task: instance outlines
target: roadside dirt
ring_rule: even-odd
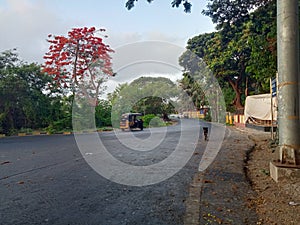
[[[300,225],[300,180],[289,181],[287,180],[277,183],[270,177],[269,166],[270,160],[275,159],[276,149],[270,145],[270,134],[261,132],[250,132],[248,135],[249,139],[255,142],[255,147],[249,154],[249,158],[247,163],[246,170],[248,176],[251,182],[253,190],[256,192],[256,196],[248,199],[249,207],[255,207],[259,218],[257,224],[268,225]]]

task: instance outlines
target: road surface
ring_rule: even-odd
[[[188,195],[189,185],[198,167],[202,151],[205,145],[200,133],[199,139],[196,143],[196,149],[192,157],[183,169],[170,178],[155,184],[144,186],[132,186],[116,183],[100,175],[89,166],[79,149],[73,135],[32,136],[20,137],[9,137],[0,139],[0,224],[27,224],[101,224],[105,225],[112,224],[183,224],[185,212],[185,202]],[[167,128],[167,132],[164,128],[147,129],[143,131],[116,133],[112,132],[98,133],[102,142],[117,159],[137,165],[147,165],[154,164],[168,157],[174,150],[180,137],[180,125]],[[132,133],[136,139],[144,140],[151,136],[151,132],[159,134],[162,130],[165,136],[161,144],[151,151],[131,151],[119,140],[132,138]],[[200,128],[191,122],[191,132]],[[87,136],[92,134],[81,134]]]
[[[183,120],[178,125],[165,128],[156,128],[133,132],[106,132],[88,134],[14,137],[0,138],[0,224],[6,225],[29,224],[80,224],[111,225],[178,224],[205,224],[209,222],[217,224],[221,221],[231,224],[251,224],[255,215],[250,213],[248,209],[244,209],[244,193],[250,192],[249,185],[243,174],[243,152],[244,145],[238,145],[239,153],[234,152],[234,143],[240,139],[239,134],[232,135],[226,130],[221,150],[215,159],[218,139],[220,127],[193,120]],[[208,143],[204,141],[200,131],[203,126],[209,126],[212,131]],[[119,167],[110,162],[110,154],[120,162],[133,167]],[[190,154],[186,164],[181,168],[181,160]],[[199,173],[199,163],[204,171]],[[145,168],[146,172],[145,176],[141,177]],[[169,171],[176,174],[170,177]],[[210,166],[209,158],[214,162]],[[153,176],[157,173],[162,176]],[[159,182],[154,179],[161,178]],[[99,140],[95,141],[95,135]],[[160,165],[164,161],[168,163]]]

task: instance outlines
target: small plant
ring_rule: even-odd
[[[262,173],[267,176],[271,175],[270,174],[270,172],[269,171],[265,169],[261,169],[261,173]]]

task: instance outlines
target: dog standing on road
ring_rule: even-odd
[[[208,127],[203,127],[204,140],[207,141],[208,141]]]

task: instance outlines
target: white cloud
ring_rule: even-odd
[[[178,63],[178,59],[183,52],[184,52],[184,48],[181,47],[170,42],[162,41],[153,41],[143,41],[132,43],[118,47],[113,55],[113,68],[115,72],[122,74],[124,78],[121,77],[120,80],[127,80],[127,76],[129,77],[138,75],[149,74],[172,74],[177,73],[182,70]]]
[[[184,37],[172,36],[166,33],[162,33],[161,31],[152,30],[152,31],[142,33],[138,32],[117,32],[113,30],[113,27],[111,30],[107,30],[106,34],[108,35],[108,38],[104,41],[108,44],[113,48],[119,48],[122,46],[130,44],[137,42],[146,41],[156,41],[167,42],[180,46],[185,46],[186,44],[187,38]]]
[[[2,35],[0,36],[1,52],[10,49],[17,48],[21,58],[29,62],[35,61],[42,62],[43,54],[47,51],[48,45],[46,41],[47,35],[50,33],[61,33],[66,31],[67,25],[63,24],[59,17],[53,12],[47,9],[47,7],[42,2],[32,3],[28,0],[18,1],[20,0],[7,0],[5,6],[0,7],[0,26]]]
[[[160,31],[153,30],[143,33],[138,31],[132,32],[120,32],[114,27],[108,27],[106,33],[109,37],[103,41],[116,51],[113,55],[114,72],[118,72],[118,75],[107,83],[109,93],[120,83],[129,82],[141,76],[155,76],[160,75],[175,80],[179,78],[181,73],[178,63],[178,58],[184,50],[185,41],[184,38],[177,37]],[[55,11],[54,6],[50,7],[49,2],[45,1],[19,0],[4,0],[0,6],[0,25],[1,29],[0,44],[0,52],[10,49],[17,48],[19,54],[22,59],[28,62],[43,62],[43,55],[48,51],[47,34],[64,35],[73,27],[77,27],[84,26],[85,21],[78,22],[75,16],[71,18],[64,15],[62,11]]]
[[[114,49],[127,44],[137,42],[143,40],[143,36],[141,33],[135,32],[125,32],[121,33],[119,32],[115,32],[112,28],[111,30],[107,30],[106,35],[107,33],[108,37],[106,40],[103,41],[108,44]]]
[[[132,43],[121,46],[115,49],[115,53],[112,54],[113,58],[113,70],[117,73],[116,77],[111,78],[107,83],[108,88],[106,93],[112,92],[118,84],[125,83],[125,82],[129,83],[134,80],[142,76],[161,77],[165,77],[170,79],[175,82],[182,77],[182,69],[178,63],[178,59],[183,52],[184,52],[184,48],[181,47],[170,42],[162,41],[140,41],[138,42]]]

